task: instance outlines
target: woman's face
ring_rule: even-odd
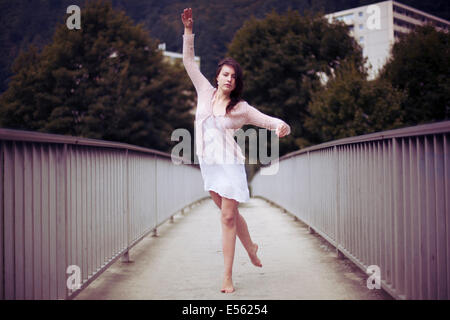
[[[228,65],[223,65],[219,74],[217,78],[217,82],[218,88],[219,88],[225,93],[231,93],[234,89],[236,85],[236,77],[234,68]]]

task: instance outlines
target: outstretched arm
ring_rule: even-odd
[[[266,115],[247,103],[247,119],[246,123],[271,130],[275,130],[275,133],[281,138],[287,135],[291,132],[290,126],[280,119]]]
[[[184,25],[183,46],[183,63],[188,74],[196,89],[197,93],[207,88],[212,87],[208,80],[204,77],[194,59],[195,55],[194,50],[193,18],[192,9],[187,7],[181,15],[181,18]]]

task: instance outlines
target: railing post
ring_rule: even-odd
[[[130,190],[129,168],[129,156],[128,149],[126,149],[125,152],[125,173],[126,179],[125,177],[126,184],[125,193],[126,191],[125,199],[126,203],[125,208],[125,223],[126,235],[127,247],[126,251],[122,256],[121,261],[124,262],[130,262],[129,252],[130,244],[130,210],[130,193],[129,188]]]
[[[129,250],[128,250],[122,255],[121,260],[122,262],[126,263],[130,263]]]
[[[339,193],[340,187],[340,168],[339,153],[337,149],[337,146],[334,146],[334,155],[335,161],[336,167],[335,165],[336,181],[336,191],[335,214],[335,242],[336,254],[338,258],[342,258],[342,254],[339,250],[340,244],[340,224],[339,226],[340,220],[340,191]]]
[[[1,216],[0,223],[0,300],[4,300],[5,298],[4,290],[5,286],[4,281],[4,207],[3,201],[4,183],[3,175],[4,169],[3,159],[4,147],[4,142],[0,140],[0,218]]]
[[[155,164],[154,178],[155,184],[154,183],[155,197],[155,208],[154,206],[155,214],[155,228],[153,232],[153,236],[157,236],[156,226],[159,224],[158,215],[158,179],[157,181],[158,176],[157,165],[158,161],[156,155],[154,156]]]
[[[57,299],[65,299],[68,295],[68,289],[66,285],[66,269],[68,265],[67,250],[67,242],[68,244],[67,236],[67,219],[68,221],[67,213],[68,209],[67,196],[67,152],[67,144],[63,144],[62,151],[55,147],[57,159],[56,168],[57,201],[56,224],[57,228],[56,238],[57,242],[56,253],[58,257],[57,262]]]
[[[393,158],[393,183],[394,191],[393,189],[394,205],[393,209],[394,221],[394,263],[395,269],[393,270],[394,274],[394,285],[398,294],[402,296],[405,292],[405,260],[404,256],[405,254],[404,250],[405,246],[404,225],[404,201],[403,178],[404,173],[403,170],[403,163],[402,159],[403,153],[402,142],[402,138],[392,138]]]
[[[311,168],[310,157],[310,153],[308,150],[307,155],[307,163],[308,181],[307,187],[308,193],[308,208],[306,213],[307,217],[307,221],[305,221],[309,224],[311,223],[310,218],[311,215],[312,217],[311,208]]]

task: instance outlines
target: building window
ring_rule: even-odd
[[[360,18],[361,17],[363,16],[363,12],[361,11],[360,10],[358,14]]]
[[[359,38],[359,43],[363,43],[364,42],[364,38],[365,37],[361,36]]]
[[[359,24],[359,30],[363,30],[363,24]]]
[[[394,18],[394,24],[398,26],[406,28],[412,30],[417,26],[413,24],[404,20],[398,18]]]
[[[393,11],[400,14],[410,17],[422,22],[423,23],[430,23],[434,25],[438,25],[439,27],[439,21],[432,18],[427,17],[419,13],[411,11],[401,7],[394,5],[393,7]],[[446,28],[448,29],[448,25]]]
[[[345,22],[350,21],[353,19],[353,13],[349,13],[351,14],[342,15],[342,16],[335,17],[336,20]]]

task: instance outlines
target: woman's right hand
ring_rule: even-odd
[[[189,29],[192,30],[193,26],[193,22],[192,9],[187,7],[181,15],[181,18],[184,25],[185,29]]]

